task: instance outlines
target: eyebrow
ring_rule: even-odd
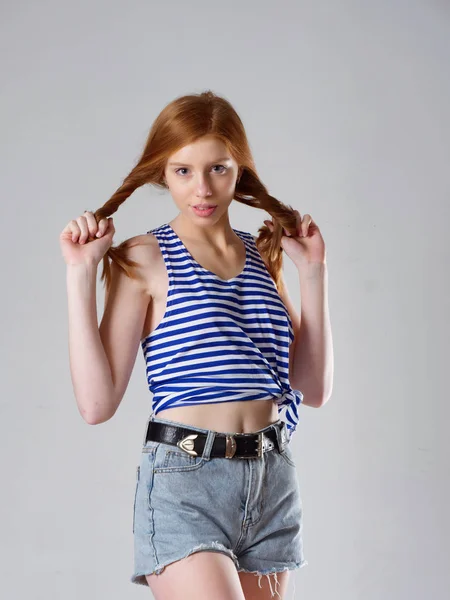
[[[186,163],[176,162],[168,162],[169,166],[186,166],[190,167],[194,165],[191,165]],[[223,158],[219,158],[209,163],[210,164],[214,164],[223,161],[227,161],[231,159],[228,157],[221,157]]]

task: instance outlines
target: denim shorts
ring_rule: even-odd
[[[132,583],[148,585],[145,574],[161,573],[166,566],[197,551],[211,551],[223,553],[232,559],[238,571],[254,572],[261,575],[299,568],[308,564],[304,557],[302,535],[303,515],[298,476],[291,449],[287,443],[282,453],[276,448],[265,452],[258,458],[239,458],[209,457],[216,431],[189,426],[194,430],[207,434],[203,456],[192,456],[176,446],[162,442],[150,441],[144,443],[136,473],[136,483],[133,518],[134,552],[134,572],[131,578]],[[183,423],[159,419],[152,416],[150,420],[178,425]],[[269,431],[271,425],[257,431]]]

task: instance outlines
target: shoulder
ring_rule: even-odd
[[[152,295],[151,291],[153,287],[152,282],[159,281],[160,275],[164,273],[165,268],[163,259],[157,238],[152,233],[146,233],[131,237],[125,240],[120,244],[120,248],[122,249],[127,260],[132,261],[133,265],[133,269],[136,277],[134,280],[136,284],[144,288],[144,290]],[[117,267],[113,261],[112,266]]]
[[[152,233],[147,233],[143,234],[137,235],[127,239],[121,244],[126,254],[127,258],[139,262],[142,266],[150,264],[160,252],[157,238]]]

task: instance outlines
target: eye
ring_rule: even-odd
[[[219,165],[215,165],[212,167],[220,167],[222,170],[218,173],[220,174],[225,173],[228,169],[226,166],[218,164]],[[184,176],[184,174],[178,172],[188,170],[188,168],[186,168],[182,167],[175,170],[176,175],[177,174],[181,174],[179,175]]]

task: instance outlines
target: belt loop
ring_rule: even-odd
[[[286,425],[284,421],[281,421],[280,425],[275,427],[277,441],[279,452],[283,452],[285,447],[288,443],[288,435]]]
[[[212,447],[216,436],[216,432],[212,430],[208,430],[207,437],[204,448],[202,454],[202,458],[209,460],[210,458]]]

